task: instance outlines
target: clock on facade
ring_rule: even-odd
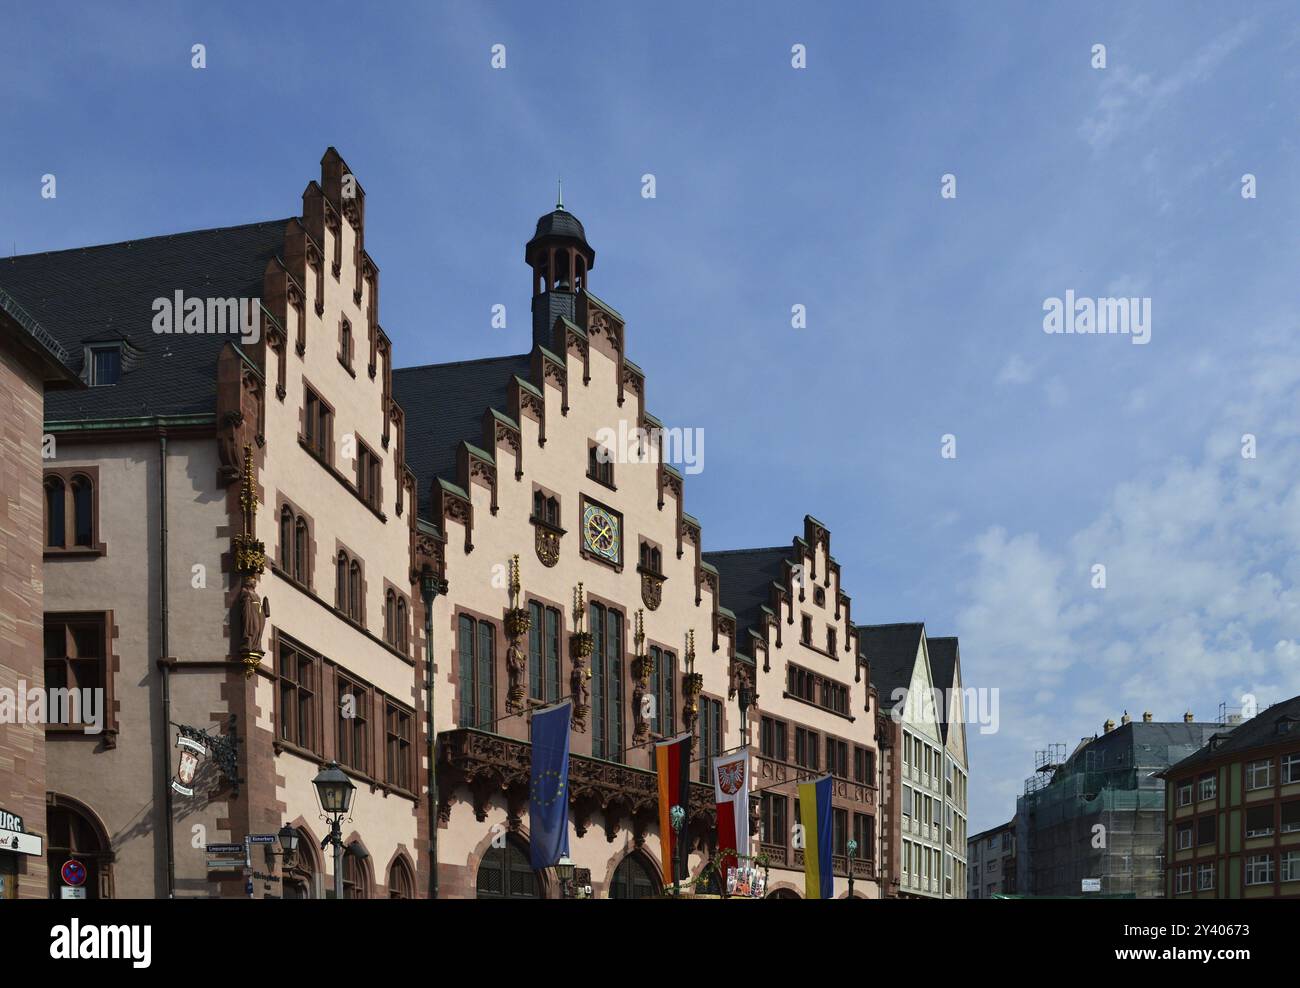
[[[583,546],[586,551],[600,558],[617,565],[621,563],[621,518],[598,504],[588,502],[584,507],[582,531]]]

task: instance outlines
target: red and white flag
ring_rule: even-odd
[[[717,816],[718,848],[731,848],[741,855],[750,856],[749,810],[750,772],[748,749],[733,753],[716,756],[712,760]],[[722,874],[726,876],[728,868],[735,867],[737,862],[728,855],[722,862]]]

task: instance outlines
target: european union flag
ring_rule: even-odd
[[[568,804],[569,746],[572,703],[567,701],[559,705],[533,713],[531,718],[532,730],[530,786],[529,804],[531,865],[534,870],[540,870],[554,865],[568,853]]]

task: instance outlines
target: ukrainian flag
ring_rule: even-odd
[[[815,781],[799,784],[800,820],[804,830],[805,896],[809,899],[833,899],[833,837],[831,776],[827,775]]]

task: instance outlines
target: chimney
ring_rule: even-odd
[[[1194,716],[1190,710],[1183,715],[1183,722],[1189,724],[1194,722]]]
[[[1112,719],[1108,719],[1103,726],[1104,733],[1108,734],[1115,729],[1115,724]]]
[[[1125,710],[1122,716],[1121,721],[1121,725],[1126,725],[1132,722],[1131,716],[1127,712],[1127,710]]]
[[[1144,711],[1142,717],[1143,723],[1150,723],[1153,719],[1153,714],[1149,711]]]

